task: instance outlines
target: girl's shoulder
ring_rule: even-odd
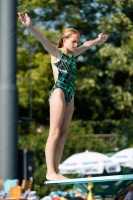
[[[51,55],[50,53],[51,57],[51,60],[52,62],[60,59],[60,58],[62,54],[61,50],[55,45],[54,45],[56,48],[56,53],[57,51],[56,55]]]
[[[52,56],[51,54],[51,63],[56,63],[60,60],[62,56],[62,52],[59,52],[61,53],[57,56]]]

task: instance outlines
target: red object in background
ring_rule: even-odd
[[[52,200],[60,200],[60,197],[52,197]]]

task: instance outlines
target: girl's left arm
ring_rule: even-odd
[[[73,52],[75,56],[78,56],[79,55],[88,49],[89,49],[98,44],[106,42],[108,38],[108,35],[102,33],[100,34],[99,34],[98,38],[97,38],[93,40],[87,41],[82,45],[76,48],[75,48]]]

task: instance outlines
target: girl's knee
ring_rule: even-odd
[[[55,128],[54,130],[50,131],[49,137],[52,137],[54,139],[58,139],[60,135],[61,131],[60,128]]]
[[[69,129],[66,128],[65,128],[61,129],[61,131],[60,137],[63,141],[64,140],[66,139],[67,131]]]
[[[50,131],[49,138],[50,140],[50,137],[53,141],[53,139],[55,140],[62,139],[60,140],[65,141],[67,133],[68,128],[67,130],[67,128],[62,128],[64,129],[60,128],[56,127],[58,128],[53,129],[55,130]]]

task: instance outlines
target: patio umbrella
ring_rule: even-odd
[[[121,166],[133,168],[133,148],[128,148],[124,149],[118,152],[112,156],[111,157],[113,160],[118,162]]]
[[[115,160],[113,160],[107,156],[101,153],[95,152],[90,152],[87,150],[84,152],[75,154],[66,159],[64,162],[59,165],[59,170],[61,174],[76,174],[80,173],[85,174],[102,174],[105,169],[107,173],[119,172],[121,169],[119,163]]]

